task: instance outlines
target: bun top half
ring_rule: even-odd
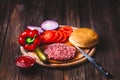
[[[69,40],[72,44],[77,46],[81,48],[89,48],[95,46],[99,41],[99,37],[97,33],[93,30],[89,28],[77,28],[79,29],[75,29],[71,34],[69,38]]]

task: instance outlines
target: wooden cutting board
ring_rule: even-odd
[[[38,57],[36,53],[34,52],[29,52],[25,51],[23,47],[20,46],[21,53],[25,55],[31,56],[36,58],[36,63],[37,63],[42,66],[49,67],[67,67],[72,66],[83,63],[84,62],[87,60],[81,53],[77,50],[75,58],[67,61],[61,61],[49,60],[50,63],[48,64],[43,63]],[[92,56],[94,54],[96,47],[94,47],[90,49],[84,49],[85,52],[90,56]],[[44,52],[44,47],[47,45],[44,45],[39,48],[42,49]],[[76,27],[72,27],[74,31],[76,29],[78,29]],[[68,40],[68,43],[65,44],[70,45]],[[60,25],[60,27],[64,26],[65,25]]]

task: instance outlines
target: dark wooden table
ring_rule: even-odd
[[[58,21],[60,25],[61,24],[69,25],[77,27],[88,27],[93,29],[98,33],[100,37],[100,41],[98,45],[94,55],[93,56],[97,61],[100,64],[108,71],[114,76],[111,80],[120,80],[120,35],[120,0],[0,0],[0,80],[109,80],[104,77],[104,76],[100,74],[100,72],[87,61],[85,63],[72,67],[59,69],[57,68],[49,68],[43,67],[39,65],[36,65],[30,70],[23,71],[16,67],[15,63],[15,59],[20,53],[19,45],[17,41],[18,35],[25,29],[27,25],[40,26],[41,23],[45,20],[50,19]]]

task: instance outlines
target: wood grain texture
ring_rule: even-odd
[[[57,22],[61,22],[62,21],[61,18],[62,20],[61,14],[62,16],[61,11],[62,11],[61,8],[61,1],[57,1],[55,0],[51,2],[51,0],[46,0],[48,1],[43,0],[39,0],[35,1],[31,0],[30,5],[29,3],[29,8],[27,18],[27,25],[38,26],[40,26],[43,21],[47,19],[51,19],[57,21]],[[63,78],[63,71],[57,70],[51,70],[42,68],[38,71],[40,71],[40,73],[36,73],[40,75],[39,77],[37,76],[36,76],[36,80],[38,80],[37,78],[39,78],[43,80],[49,80],[47,79],[52,80],[62,80]],[[46,5],[50,5],[51,6],[46,6]],[[53,5],[54,4],[56,5]],[[60,76],[57,76],[58,75]]]
[[[108,80],[96,69],[91,65],[88,61],[84,63],[77,66],[66,68],[47,68],[36,64],[34,67],[29,70],[22,70],[16,67],[15,62],[14,64],[15,58],[16,56],[20,55],[19,45],[17,41],[18,35],[29,25],[36,26],[40,26],[43,21],[47,19],[50,19],[55,20],[59,22],[59,24],[65,25],[65,24],[77,27],[87,27],[91,28],[97,32],[99,34],[100,40],[95,53],[93,56],[97,61],[100,64],[109,72],[114,76],[114,78],[110,80],[119,80],[120,78],[119,73],[120,75],[120,56],[119,52],[120,44],[120,35],[119,37],[120,31],[120,0],[16,0],[0,0],[0,53],[0,80]]]
[[[10,13],[10,5],[11,7],[10,3],[12,2],[0,1],[0,6],[1,4],[0,10],[1,14],[0,12],[0,42],[1,40],[0,45],[0,60],[1,58],[3,49],[4,43],[5,38],[8,26],[9,17]],[[7,5],[9,6],[6,6]]]

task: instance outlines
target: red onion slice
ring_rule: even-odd
[[[58,23],[55,21],[51,20],[47,20],[45,21],[41,24],[41,28],[45,30],[54,30],[58,28]]]
[[[33,30],[35,29],[39,31],[37,32],[43,33],[44,31],[42,28],[34,26],[27,26],[28,29]]]

